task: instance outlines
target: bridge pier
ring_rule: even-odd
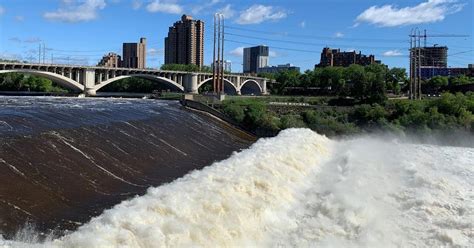
[[[87,88],[89,89],[85,89],[84,94],[87,96],[96,96],[96,90],[92,88]]]
[[[185,91],[186,92],[194,94],[198,94],[198,74],[196,73],[190,73],[186,74],[184,79],[183,84]]]
[[[96,95],[96,91],[94,88],[96,80],[96,74],[94,69],[84,69],[82,72],[83,76],[84,94],[87,96],[94,96]]]

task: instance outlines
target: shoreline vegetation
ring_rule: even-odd
[[[397,99],[373,104],[361,104],[350,106],[330,106],[332,99],[327,97],[313,98],[302,97],[232,98],[221,103],[212,105],[249,131],[259,136],[275,136],[279,131],[289,128],[309,128],[319,133],[330,137],[339,136],[350,136],[368,133],[416,134],[420,136],[427,136],[431,135],[442,136],[446,133],[474,133],[474,92],[465,94],[457,93],[458,94],[444,93],[438,98],[428,99],[417,101],[401,100]],[[318,105],[298,106],[309,101],[318,102]],[[288,103],[285,105],[269,104],[281,101]]]

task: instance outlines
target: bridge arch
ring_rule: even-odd
[[[232,86],[233,92],[236,96],[237,95],[239,91],[237,87],[229,80],[224,78],[225,85],[224,84],[224,89],[229,88],[225,86],[231,86]],[[205,80],[198,84],[198,89],[205,84],[213,80],[212,76],[211,78]]]
[[[37,76],[44,77],[58,84],[59,85],[77,92],[81,92],[84,90],[84,86],[77,82],[71,79],[61,75],[51,72],[23,69],[15,69],[13,70],[0,70],[0,74],[3,73],[16,73],[29,74]]]
[[[166,78],[148,74],[131,74],[129,75],[124,75],[115,77],[100,83],[100,84],[95,85],[92,90],[97,91],[109,84],[119,80],[128,78],[135,77],[143,78],[158,82],[167,84],[176,88],[183,92],[184,92],[184,87],[181,85],[171,80]]]
[[[257,86],[259,91],[258,94],[263,94],[264,92],[261,86],[257,81],[252,79],[247,79],[249,80],[245,80],[240,86],[240,89],[239,89],[242,94],[244,94],[244,92],[242,92],[242,88],[243,89],[245,85],[249,85],[250,84],[254,86],[254,87]]]

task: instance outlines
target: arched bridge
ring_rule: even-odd
[[[0,73],[6,73],[15,72],[35,75],[47,78],[62,86],[78,92],[82,92],[90,96],[95,95],[97,91],[109,84],[122,79],[133,77],[138,77],[147,79],[166,84],[179,91],[184,92],[198,94],[201,87],[207,83],[212,83],[213,76],[212,73],[196,72],[168,71],[149,69],[123,68],[117,68],[99,67],[68,65],[21,63],[0,62]],[[229,74],[224,76],[225,85],[224,86],[226,92],[239,95],[251,89],[258,94],[267,94],[267,83],[268,79],[238,74]]]

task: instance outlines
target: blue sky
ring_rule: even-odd
[[[474,9],[473,0],[307,0],[277,1],[233,0],[54,0],[0,0],[0,58],[38,61],[38,44],[46,44],[46,62],[50,62],[52,56],[55,63],[71,63],[95,65],[106,52],[116,52],[121,54],[121,43],[126,42],[137,42],[141,36],[149,39],[147,67],[159,67],[164,60],[163,47],[168,28],[185,13],[206,22],[205,52],[205,63],[209,65],[212,58],[212,14],[219,11],[226,15],[227,35],[225,58],[233,62],[233,71],[242,71],[242,47],[261,44],[269,45],[271,52],[270,65],[292,63],[304,69],[311,69],[320,59],[320,52],[324,46],[346,50],[354,50],[367,54],[373,54],[384,63],[392,67],[407,67],[408,35],[413,28],[427,29],[429,34],[464,34],[470,37],[453,38],[447,37],[433,37],[428,39],[428,45],[438,44],[449,46],[448,64],[452,67],[465,67],[470,63],[474,63],[474,46],[473,37]]]

